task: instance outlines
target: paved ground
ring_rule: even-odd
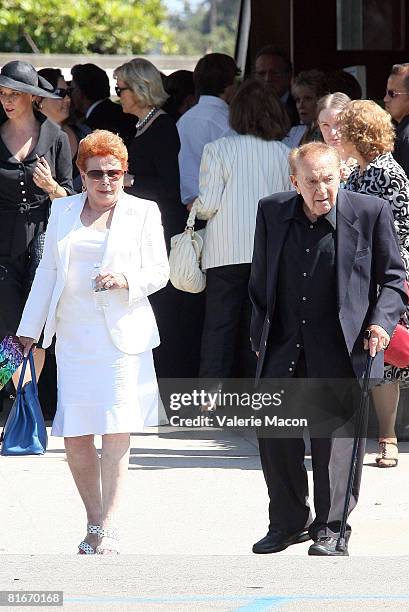
[[[121,516],[122,554],[119,558],[75,556],[76,546],[83,536],[85,517],[69,473],[60,439],[51,437],[49,450],[44,457],[0,458],[0,590],[47,589],[63,590],[66,610],[221,610],[225,611],[298,610],[409,610],[408,568],[409,562],[409,443],[401,443],[400,463],[397,469],[383,470],[374,467],[375,444],[370,442],[364,468],[361,501],[350,519],[354,532],[350,545],[350,559],[307,558],[308,543],[294,546],[276,555],[258,556],[251,554],[251,544],[266,532],[266,494],[254,437],[238,435],[235,431],[187,432],[160,427],[160,436],[153,430],[133,437],[126,503]]]

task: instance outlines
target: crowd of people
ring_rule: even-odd
[[[293,75],[291,61],[278,49],[270,45],[257,52],[251,74],[243,79],[233,58],[215,52],[200,58],[193,73],[182,70],[165,77],[150,61],[136,57],[115,69],[117,103],[112,100],[107,73],[93,63],[73,66],[69,83],[57,68],[35,69],[24,61],[11,61],[0,72],[0,189],[2,193],[0,208],[0,336],[18,334],[27,352],[35,343],[36,372],[39,378],[46,358],[57,361],[57,374],[47,380],[47,390],[58,383],[58,399],[52,434],[64,437],[69,465],[87,513],[87,535],[79,547],[84,554],[117,552],[117,533],[113,526],[129,450],[129,433],[158,422],[157,378],[213,378],[311,375],[307,348],[294,330],[295,352],[291,353],[288,320],[297,330],[300,322],[290,316],[294,297],[303,281],[294,286],[283,278],[294,273],[294,254],[317,222],[319,239],[333,260],[326,291],[319,296],[329,302],[328,330],[335,335],[334,354],[346,354],[333,318],[336,236],[343,224],[330,212],[339,198],[339,214],[352,215],[349,205],[367,203],[364,196],[348,196],[349,191],[375,197],[378,214],[391,218],[398,237],[400,264],[409,278],[409,64],[394,65],[386,79],[385,107],[362,98],[359,83],[346,71],[326,73],[313,69]],[[306,495],[301,475],[296,493],[272,486],[276,470],[272,457],[283,466],[284,458],[302,451],[260,443],[260,451],[270,495],[271,533],[254,552],[274,552],[306,537],[327,538],[329,505],[321,508],[320,520],[305,534],[306,505],[282,532],[283,519],[272,509],[274,499]],[[174,288],[168,281],[168,256],[172,236],[183,232],[190,209],[197,215],[196,227],[206,227],[201,263],[208,279],[205,292],[193,295]],[[400,388],[409,382],[409,369],[384,366],[384,383],[372,391],[379,424],[379,467],[393,467],[399,464],[395,424]],[[259,236],[257,262],[254,238],[274,226],[270,210],[285,213],[298,229],[282,235],[282,225],[270,239],[285,246],[275,288],[283,296],[270,327],[264,280],[259,272],[266,269]],[[401,306],[400,321],[409,327],[404,297],[395,297],[391,318]],[[381,293],[391,262],[383,259],[375,280]],[[361,312],[365,325],[371,324],[380,347],[393,330],[385,323],[385,336]],[[347,358],[342,376],[357,375],[359,357],[352,367]],[[315,456],[329,465],[332,450],[320,447]],[[101,463],[95,450],[93,434],[103,435]],[[276,354],[267,338],[275,333],[282,350]],[[330,554],[334,543],[314,550],[311,554]],[[325,482],[320,484],[324,496],[332,493]],[[329,228],[316,221],[328,215]],[[270,209],[266,202],[271,195],[276,206]],[[379,208],[379,199],[387,203],[387,212]],[[91,276],[99,292],[91,292]],[[360,256],[364,258],[369,247],[362,246]],[[295,206],[301,196],[304,209]],[[397,257],[392,244],[389,257]],[[332,520],[333,533],[339,522]]]

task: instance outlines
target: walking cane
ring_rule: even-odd
[[[350,501],[357,462],[359,442],[363,427],[364,419],[367,409],[369,397],[368,389],[369,387],[369,379],[373,360],[368,349],[368,353],[361,392],[359,408],[356,417],[356,425],[354,435],[354,442],[352,451],[350,468],[349,473],[345,500],[340,530],[340,534],[337,541],[336,550],[340,552],[345,552],[346,548],[346,544],[345,535]]]

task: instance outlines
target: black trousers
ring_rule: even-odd
[[[149,296],[150,303],[154,312],[158,327],[161,341],[160,345],[153,351],[156,372],[158,379],[165,378],[197,378],[199,369],[199,360],[205,298],[203,293],[197,294],[191,294],[175,289],[169,282],[165,288]]]
[[[335,431],[332,437],[311,438],[311,451],[314,488],[314,502],[315,516],[313,520],[308,500],[309,495],[307,471],[305,465],[305,444],[301,431],[299,437],[289,438],[280,438],[258,437],[261,462],[269,496],[269,530],[290,534],[307,527],[312,538],[335,534],[339,532],[345,497],[353,443],[353,438],[337,437]],[[358,458],[349,511],[353,510],[358,501],[366,439],[361,437],[359,444]],[[351,381],[351,391],[345,397],[348,414],[353,414],[359,400],[359,386]],[[305,360],[302,355],[296,368],[295,377],[306,378]],[[350,534],[350,526],[347,527],[347,538]]]
[[[199,377],[204,378],[255,377],[256,359],[251,349],[250,338],[251,303],[248,292],[248,286],[251,264],[238,264],[207,269],[206,307],[202,339]]]

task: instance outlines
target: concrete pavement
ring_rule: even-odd
[[[267,498],[254,437],[233,431],[184,431],[162,426],[159,437],[155,429],[132,437],[132,448],[125,502],[120,519],[122,555],[118,557],[75,557],[76,546],[84,534],[86,521],[65,460],[61,439],[52,437],[45,457],[0,457],[0,589],[56,589],[65,591],[65,609],[90,610],[207,610],[356,610],[360,609],[405,610],[409,608],[408,568],[409,558],[409,443],[400,443],[400,465],[393,469],[378,469],[374,462],[376,446],[370,441],[364,468],[360,502],[351,517],[353,532],[348,559],[307,558],[308,543],[294,546],[276,555],[256,556],[251,553],[251,544],[265,534],[267,525]]]

